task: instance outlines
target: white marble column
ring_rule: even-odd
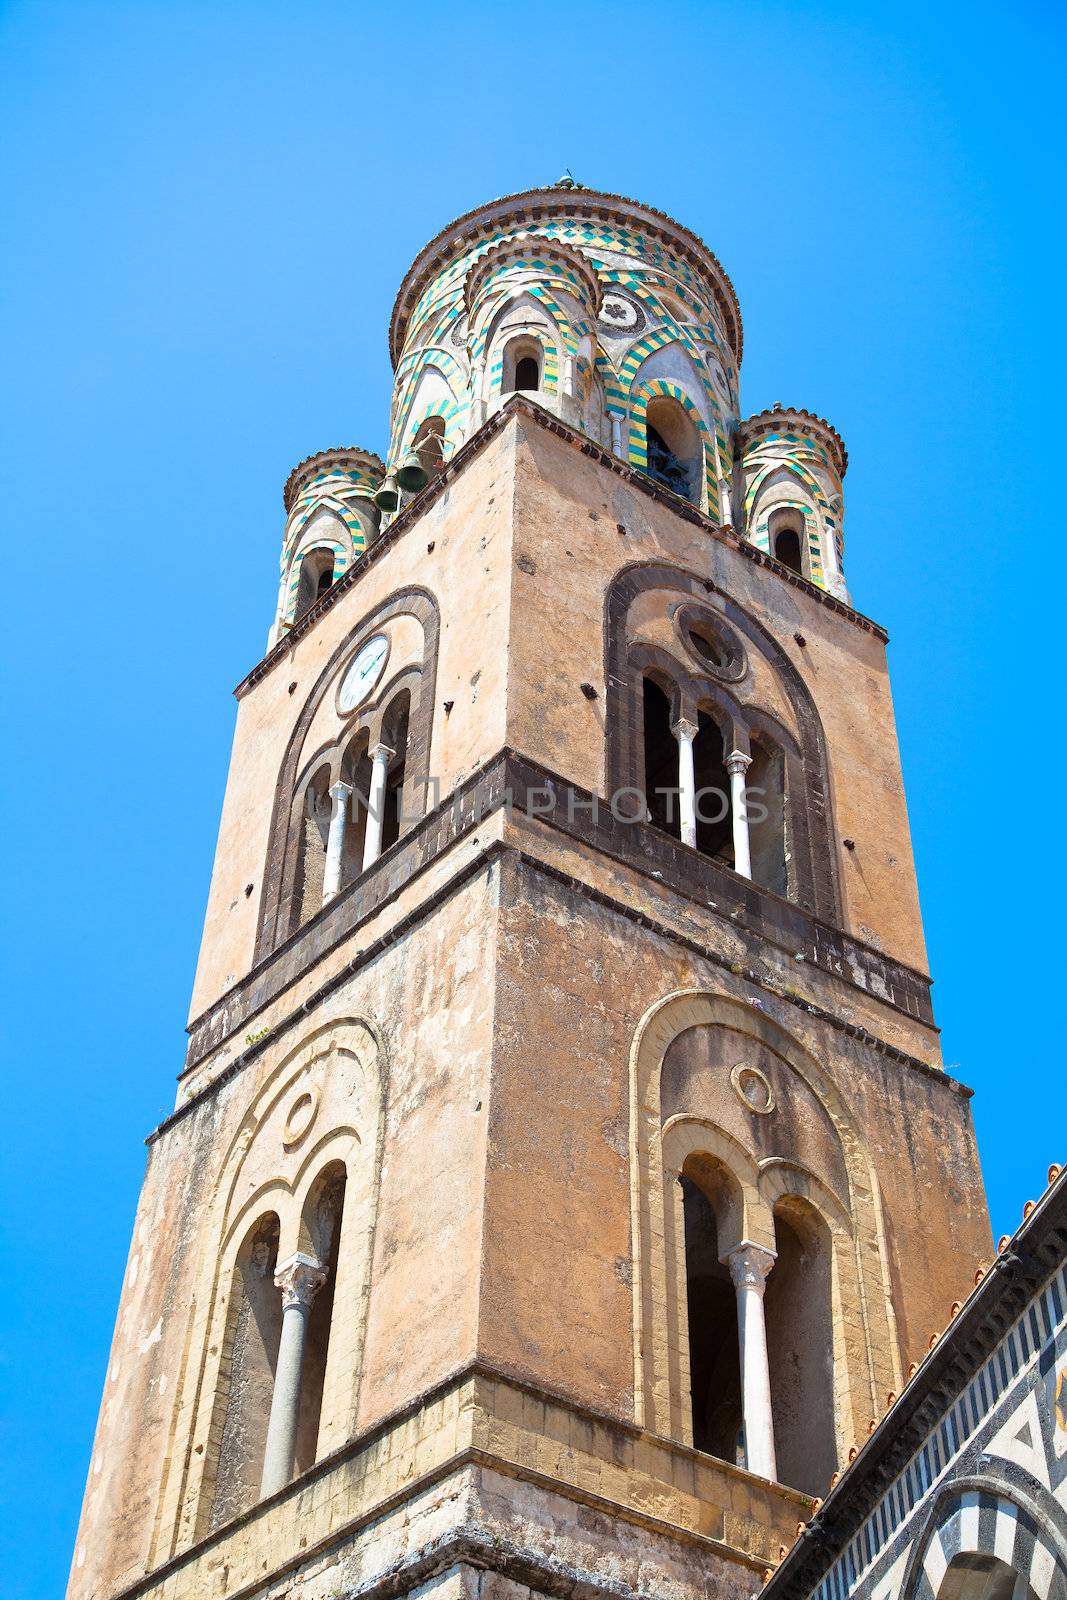
[[[623,452],[623,418],[618,412],[612,412],[610,416],[611,432],[611,452],[621,459],[625,459]]]
[[[729,480],[725,478],[720,478],[719,483],[720,513],[720,526],[733,531],[732,492]]]
[[[324,905],[334,898],[340,889],[347,812],[352,793],[351,786],[342,782],[331,785],[329,792],[333,806],[328,832],[324,872],[322,901]]]
[[[679,787],[680,835],[682,843],[695,849],[697,843],[696,816],[694,741],[698,731],[698,726],[683,717],[672,725],[672,731],[678,743],[679,757]]]
[[[737,1305],[745,1450],[747,1469],[760,1477],[775,1480],[776,1469],[763,1296],[767,1277],[776,1259],[775,1253],[748,1242],[743,1242],[725,1258],[737,1296]]]
[[[315,1258],[298,1252],[277,1268],[274,1282],[282,1292],[282,1324],[264,1456],[261,1496],[266,1497],[286,1485],[291,1480],[295,1456],[302,1374],[308,1319],[312,1302],[326,1275]]]
[[[728,756],[725,763],[730,778],[732,827],[736,872],[748,878],[752,878],[750,840],[747,808],[745,776],[752,758],[735,749]]]
[[[395,754],[394,750],[380,743],[371,751],[372,767],[362,869],[367,870],[380,856],[389,761]]]

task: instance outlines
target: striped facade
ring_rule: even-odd
[[[1011,1241],[1003,1241],[999,1257],[880,1425],[769,1582],[761,1600],[998,1600],[1067,1600],[1067,1172],[1056,1176],[1043,1201]]]
[[[768,516],[790,506],[802,517],[802,576],[844,600],[841,481],[844,452],[826,444],[828,424],[808,430],[803,412],[788,412],[790,427],[747,439],[739,400],[740,322],[731,285],[714,257],[691,235],[676,243],[660,214],[626,200],[579,189],[558,188],[514,197],[463,218],[424,251],[400,289],[400,338],[394,337],[395,375],[389,465],[402,459],[428,415],[444,419],[446,456],[472,436],[504,398],[505,348],[517,332],[542,350],[538,402],[640,471],[647,471],[646,412],[650,399],[666,396],[679,405],[699,437],[702,462],[691,496],[705,515],[772,553]]]

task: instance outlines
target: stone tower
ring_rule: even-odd
[[[288,480],[279,602],[267,654],[239,685],[236,733],[176,1110],[153,1134],[74,1560],[71,1596],[397,1596],[432,1585],[439,1596],[749,1596],[914,1360],[991,1245],[966,1091],[943,1072],[932,1013],[882,631],[850,605],[843,574],[841,438],[807,410],[740,415],[741,316],[729,278],[701,240],[651,207],[566,184],[499,200],[461,218],[426,246],[403,280],[389,331],[396,375],[388,460],[344,447],[305,460]]]

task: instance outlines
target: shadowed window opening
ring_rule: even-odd
[[[719,1261],[718,1222],[714,1208],[701,1188],[685,1175],[680,1180],[683,1196],[693,1442],[696,1449],[736,1464],[744,1465],[740,1371],[736,1295],[727,1267]]]
[[[210,1528],[218,1527],[254,1504],[259,1496],[282,1322],[281,1296],[274,1282],[279,1236],[279,1218],[272,1212],[253,1225],[240,1249],[235,1266],[227,1315],[219,1403],[226,1408],[218,1452]]]
[[[693,629],[689,631],[689,640],[697,652],[706,662],[720,670],[725,670],[732,664],[722,643],[714,638],[709,628],[699,630]]]
[[[341,779],[352,787],[352,792],[344,836],[340,884],[342,889],[354,881],[362,873],[372,769],[369,753],[369,732],[363,729],[349,745],[342,762]]]
[[[516,364],[515,373],[515,389],[520,391],[525,390],[538,390],[540,382],[540,375],[537,359],[532,356],[522,356]]]
[[[671,730],[671,702],[666,694],[652,679],[645,677],[643,681],[644,711],[644,790],[649,822],[675,837],[680,837],[680,818],[677,792],[679,771],[677,742]],[[657,790],[671,790],[671,794],[657,793]]]
[[[312,550],[303,558],[300,569],[294,620],[298,620],[332,587],[335,561],[333,550]]]
[[[746,784],[750,799],[748,807],[752,875],[754,883],[785,897],[789,891],[785,795],[785,764],[783,750],[761,738],[751,743],[752,762],[747,774]]]
[[[332,807],[329,792],[329,769],[323,766],[307,786],[300,822],[299,855],[295,893],[298,909],[298,925],[302,925],[318,912],[322,904],[327,844]]]
[[[772,1409],[778,1480],[813,1496],[821,1493],[837,1465],[833,1385],[833,1337],[831,1295],[831,1238],[829,1228],[813,1207],[796,1199],[781,1200],[774,1211],[777,1258],[769,1275],[764,1298]]]
[[[318,1440],[334,1306],[346,1180],[344,1168],[338,1164],[328,1169],[316,1186],[305,1210],[305,1222],[311,1254],[326,1268],[326,1278],[311,1304],[301,1382],[294,1476],[306,1470],[318,1459]]]
[[[529,336],[521,336],[510,341],[504,348],[501,387],[503,393],[522,391],[529,392],[538,391],[541,386],[543,351],[539,341]]]
[[[774,512],[769,519],[769,531],[771,552],[778,561],[800,575],[804,575],[803,553],[804,521],[802,513],[792,507]]]
[[[713,718],[701,710],[698,714],[698,732],[694,742],[694,762],[697,803],[697,849],[703,854],[733,867],[734,857],[730,781],[724,762],[724,741],[722,732]]]
[[[384,805],[382,836],[382,851],[386,850],[399,839],[402,816],[410,708],[410,694],[405,690],[398,694],[389,707],[383,719],[382,732],[383,742],[395,752],[389,767]]]
[[[657,398],[650,401],[646,409],[646,473],[651,478],[673,492],[696,503],[699,499],[699,474],[702,452],[699,434],[683,407],[674,399]]]

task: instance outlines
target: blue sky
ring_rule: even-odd
[[[148,1133],[172,1102],[233,724],[231,688],[262,653],[275,599],[283,480],[297,459],[335,442],[384,448],[390,383],[385,331],[395,289],[414,252],[451,217],[494,195],[554,180],[566,165],[586,184],[636,196],[676,216],[708,240],[734,279],[746,324],[743,405],[751,412],[780,399],[827,415],[847,440],[846,566],[856,606],[887,625],[903,759],[946,1062],[972,1087],[995,1232],[1011,1230],[1051,1160],[1067,1156],[1055,1002],[1062,875],[1058,585],[1063,516],[1054,469],[1063,365],[1061,125],[1065,14],[1052,4],[676,4],[672,7],[410,3],[374,13],[349,5],[37,3],[0,4],[3,488],[8,799],[3,1208],[7,1286],[2,1341],[5,1597],[56,1595],[64,1585]]]

